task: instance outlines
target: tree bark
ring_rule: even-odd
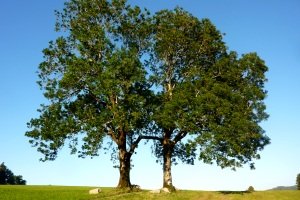
[[[171,164],[172,155],[174,150],[174,146],[171,142],[169,138],[165,138],[163,144],[164,142],[163,149],[163,188],[168,188],[170,192],[174,192],[175,191],[175,187],[173,186],[171,170]]]
[[[119,158],[119,165],[120,163],[119,170],[120,174],[118,186],[116,187],[121,188],[131,187],[130,176],[130,161],[132,153],[128,152],[127,153],[126,144],[126,133],[121,125],[120,127],[119,125],[119,136],[118,140]]]
[[[130,176],[130,162],[131,156],[132,154],[127,152],[126,149],[119,149],[119,160],[120,164],[119,169],[120,174],[118,186],[116,187],[120,188],[131,187]]]

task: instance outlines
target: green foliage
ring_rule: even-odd
[[[133,141],[142,131],[147,120],[147,106],[152,93],[146,89],[150,87],[146,80],[146,71],[140,58],[147,52],[149,38],[148,29],[149,13],[141,11],[138,7],[132,8],[126,5],[125,1],[106,1],[102,0],[92,1],[71,1],[66,3],[63,12],[56,12],[58,19],[56,26],[56,31],[67,31],[67,36],[60,37],[55,41],[51,41],[49,47],[43,50],[45,61],[40,64],[39,68],[40,88],[45,91],[44,96],[50,101],[50,105],[44,105],[38,110],[41,114],[39,118],[31,120],[27,125],[34,130],[26,132],[26,136],[31,137],[30,143],[46,156],[42,161],[55,159],[60,148],[68,143],[72,154],[79,153],[79,157],[98,156],[98,150],[102,148],[103,139],[108,135],[117,144],[129,143],[128,150],[132,145]],[[85,133],[81,150],[77,149],[79,142],[77,137]],[[126,137],[120,137],[123,133]]]
[[[14,176],[15,184],[18,185],[26,185],[26,182],[28,181],[24,180],[23,181],[23,176],[19,175],[18,176]]]
[[[196,88],[201,89],[201,87],[197,86],[195,80],[200,77],[204,79],[206,69],[203,69],[214,59],[224,53],[226,48],[221,40],[222,36],[215,28],[208,19],[199,20],[180,8],[176,8],[174,11],[164,10],[160,12],[155,16],[156,31],[154,45],[154,51],[152,59],[153,66],[152,71],[155,76],[156,84],[161,90],[157,96],[159,100],[158,108],[154,114],[153,118],[161,129],[163,139],[173,141],[164,143],[166,144],[173,143],[174,147],[173,158],[173,163],[177,163],[176,157],[185,163],[192,164],[195,157],[195,145],[181,144],[180,141],[188,134],[196,133],[201,131],[196,118],[201,118],[200,113],[193,113],[195,108],[195,96],[199,92],[194,90]],[[162,152],[160,144],[155,144],[155,153],[160,159]],[[165,134],[167,130],[170,134]]]
[[[297,189],[300,190],[300,174],[298,174],[296,180]]]
[[[0,185],[7,185],[5,184],[12,185],[26,185],[26,180],[23,180],[23,177],[21,175],[15,176],[11,170],[7,168],[7,167],[3,162],[0,166]]]
[[[255,191],[253,186],[249,186],[249,189],[248,187],[247,192],[251,192],[250,193]]]

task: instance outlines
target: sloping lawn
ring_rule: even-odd
[[[251,193],[228,191],[217,191],[213,192],[209,191],[191,191],[185,190],[170,194],[167,193],[153,194],[146,190],[139,192],[129,193],[125,190],[120,190],[113,188],[101,188],[102,192],[98,194],[92,195],[87,192],[92,189],[97,187],[87,187],[65,186],[24,186],[2,185],[0,188],[0,200],[86,200],[109,199],[115,200],[128,199],[138,200],[139,199],[168,200],[180,200],[184,199],[189,200],[300,200],[300,191],[295,190],[277,191],[260,191]]]

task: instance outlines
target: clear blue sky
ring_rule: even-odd
[[[257,52],[269,68],[267,75],[269,81],[265,87],[268,91],[267,110],[270,115],[270,119],[262,124],[267,134],[271,139],[271,145],[267,146],[261,154],[261,160],[256,161],[256,170],[251,171],[247,165],[234,172],[228,169],[223,170],[216,166],[207,165],[197,161],[194,166],[180,164],[173,168],[173,184],[182,189],[209,190],[245,190],[251,185],[257,190],[263,190],[282,185],[295,185],[296,174],[300,173],[300,130],[300,11],[300,0],[254,0],[250,1],[228,0],[129,0],[131,4],[149,8],[153,12],[167,8],[172,9],[177,5],[181,6],[199,18],[209,18],[221,32],[226,33],[225,40],[229,48],[236,51],[240,54],[250,52]],[[43,163],[38,161],[42,155],[32,148],[24,134],[27,130],[26,124],[31,118],[39,116],[36,110],[45,100],[36,82],[38,78],[36,73],[39,63],[43,61],[41,50],[48,46],[48,42],[58,36],[54,31],[55,18],[54,10],[63,8],[63,0],[31,0],[23,1],[12,0],[6,1],[2,0],[0,7],[0,142],[0,162],[4,162],[16,175],[22,175],[30,185],[71,185],[94,186],[116,186],[118,182],[118,170],[113,168],[109,156],[105,155],[92,159],[81,159],[74,156],[70,156],[67,148],[63,149],[56,161]],[[137,155],[132,156],[134,167],[131,172],[131,180],[133,184],[138,184],[143,188],[156,189],[162,187],[162,167],[155,163],[155,159],[149,150],[149,146],[140,145]]]

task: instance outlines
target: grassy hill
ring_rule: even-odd
[[[184,199],[189,200],[260,200],[300,200],[300,191],[289,190],[271,191],[261,191],[249,193],[238,191],[191,191],[185,190],[170,194],[167,193],[153,194],[146,190],[140,192],[130,193],[126,193],[126,191],[119,190],[112,188],[101,188],[102,192],[95,195],[88,194],[88,191],[93,187],[53,186],[24,186],[2,185],[0,188],[0,200],[48,200],[84,200],[88,200],[109,199],[113,200],[130,199],[137,200],[142,199],[165,200],[180,200]]]
[[[271,190],[297,190],[297,186],[296,185],[294,186],[278,186],[274,188],[270,189]]]

